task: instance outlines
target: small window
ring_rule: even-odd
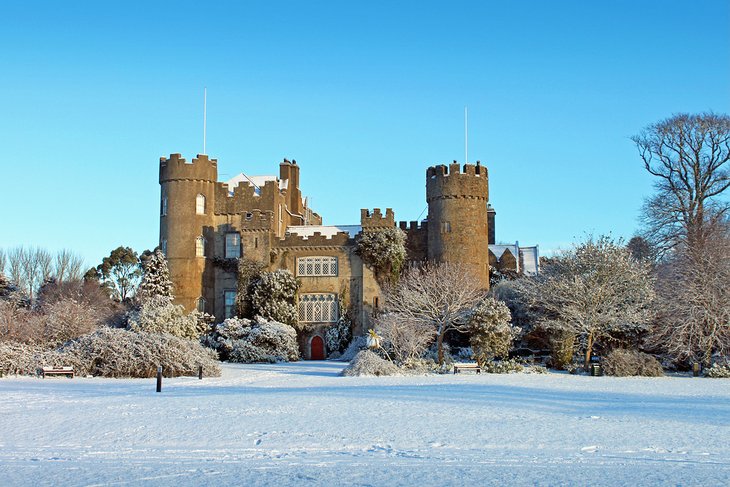
[[[196,238],[196,257],[205,257],[205,241],[204,237],[200,236]]]
[[[161,200],[161,216],[166,216],[167,214],[167,197],[165,196],[163,196]]]
[[[449,221],[444,221],[446,222],[441,222],[441,233],[450,233],[451,231],[451,226]]]
[[[253,215],[251,214],[253,213],[247,212],[245,216],[246,221],[247,220],[251,220]]]
[[[235,305],[236,291],[232,290],[225,290],[224,293],[225,315],[225,318],[230,318],[234,316],[235,309]]]
[[[282,207],[283,206],[279,205],[278,210],[279,218],[279,222],[282,222],[283,220],[282,211]]]
[[[203,297],[199,297],[197,301],[196,307],[198,312],[204,313],[205,311],[206,305],[206,301]]]
[[[378,316],[379,308],[379,296],[378,298],[377,296],[373,298],[373,313],[376,318]]]
[[[302,294],[299,300],[298,313],[300,322],[336,322],[339,318],[339,308],[336,294]]]
[[[235,232],[231,232],[226,234],[225,241],[225,258],[239,258],[241,255],[241,247],[240,234]]]
[[[196,214],[200,215],[204,215],[206,211],[206,198],[203,194],[198,194],[196,197]]]
[[[160,244],[161,250],[163,254],[167,255],[167,241],[166,239],[162,239]]]
[[[338,276],[338,257],[322,256],[313,256],[311,257],[303,257],[297,258],[297,276]]]

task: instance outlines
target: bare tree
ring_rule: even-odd
[[[443,364],[443,342],[445,334],[450,330],[467,331],[469,318],[473,310],[486,296],[478,279],[464,266],[451,263],[431,264],[420,267],[412,267],[403,275],[398,283],[386,287],[383,294],[384,302],[384,312],[392,314],[394,318],[414,326],[422,326],[431,329],[437,340],[439,364]]]
[[[388,350],[397,363],[403,363],[411,359],[420,358],[434,339],[435,331],[431,325],[420,321],[409,320],[408,318],[398,314],[387,313],[379,315],[375,325],[375,331],[383,340],[382,347]]]
[[[83,266],[83,260],[79,255],[68,249],[64,249],[56,253],[54,261],[54,265],[53,274],[59,283],[81,279],[82,275],[81,270]]]
[[[649,126],[632,139],[636,145],[647,171],[658,179],[655,184],[656,194],[645,203],[642,220],[644,224],[646,238],[663,254],[680,244],[685,243],[689,251],[701,253],[710,231],[727,215],[730,204],[718,198],[730,185],[730,117],[711,113],[696,114],[679,114]]]
[[[27,250],[23,247],[17,247],[10,250],[7,255],[8,259],[8,268],[10,279],[23,293],[26,289],[26,285],[23,272],[23,263],[26,259],[25,254]]]
[[[656,349],[667,353],[676,360],[701,362],[709,366],[715,353],[724,356],[730,355],[730,272],[730,235],[713,236],[705,243],[704,252],[700,255],[690,253],[687,248],[681,248],[659,268],[657,289],[659,314],[651,333],[649,343]]]
[[[551,332],[575,334],[584,352],[586,367],[589,362],[595,343],[618,334],[635,334],[644,330],[652,316],[651,305],[654,297],[653,282],[648,264],[637,262],[626,247],[605,237],[596,240],[592,238],[555,257],[543,269],[540,276],[520,278],[511,284],[511,291],[528,305],[531,318],[537,325]]]
[[[7,256],[6,252],[2,249],[0,249],[0,274],[4,274],[7,264]]]

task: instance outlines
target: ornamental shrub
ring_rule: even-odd
[[[603,370],[606,375],[622,377],[629,376],[636,376],[659,377],[664,376],[664,372],[661,364],[656,358],[651,355],[634,350],[618,349],[614,349],[606,355],[602,362]]]
[[[288,325],[274,321],[268,321],[261,317],[257,317],[255,321],[243,318],[230,318],[221,323],[214,326],[212,332],[204,338],[204,343],[219,352],[220,359],[243,363],[295,361],[299,359],[299,352],[295,328]]]

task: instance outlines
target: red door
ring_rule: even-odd
[[[324,349],[324,343],[322,338],[318,336],[314,336],[311,341],[310,360],[325,360]]]

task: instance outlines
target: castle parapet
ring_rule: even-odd
[[[394,211],[390,208],[386,208],[386,213],[383,215],[380,208],[376,208],[371,212],[367,209],[361,209],[361,225],[363,229],[382,229],[395,227]]]
[[[240,227],[241,231],[266,231],[274,229],[274,218],[273,211],[264,211],[257,209],[241,213]]]
[[[426,172],[427,180],[427,202],[442,199],[464,198],[488,200],[488,173],[487,169],[478,160],[476,164],[464,164],[463,167],[457,162],[447,165],[438,165],[429,167]]]
[[[217,181],[217,159],[209,159],[208,155],[200,154],[189,163],[178,152],[167,157],[160,157],[159,176],[159,182],[162,183],[167,181],[180,180],[198,180],[214,182]]]
[[[349,233],[345,232],[337,232],[336,234],[324,235],[316,230],[313,234],[306,237],[288,232],[283,239],[278,240],[276,247],[281,248],[308,247],[306,248],[321,247],[344,247],[354,245],[354,237],[351,237]]]

